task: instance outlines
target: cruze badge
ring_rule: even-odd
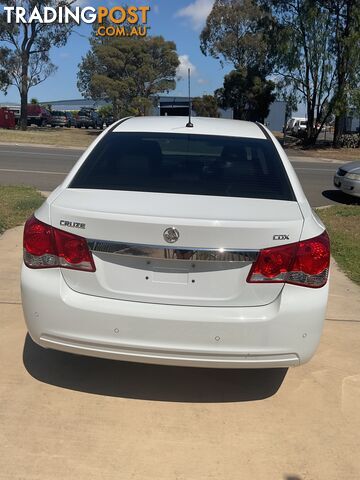
[[[60,220],[60,225],[63,226],[74,228],[78,228],[85,229],[86,225],[85,223],[74,222],[65,220]]]
[[[172,227],[168,227],[163,233],[163,237],[166,242],[170,243],[174,243],[178,240],[180,236],[179,232],[176,228]]]

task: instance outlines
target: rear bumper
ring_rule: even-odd
[[[268,305],[256,307],[196,307],[153,304],[107,299],[77,293],[68,287],[59,269],[33,270],[23,266],[21,280],[24,315],[29,332],[34,341],[41,346],[79,354],[144,363],[224,368],[249,368],[282,367],[297,365],[308,361],[314,353],[320,340],[328,295],[328,285],[320,289],[312,289],[286,285],[276,300]]]
[[[69,122],[65,120],[61,120],[53,119],[50,121],[50,125],[55,126],[66,126],[66,125],[71,122]]]

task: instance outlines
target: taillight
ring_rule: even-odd
[[[82,237],[57,229],[38,220],[33,216],[25,223],[23,244],[24,250],[24,263],[30,268],[49,268],[58,267],[95,272],[95,267],[92,255],[88,248],[86,240]]]
[[[252,283],[287,283],[315,288],[321,287],[325,285],[328,277],[330,258],[330,245],[329,238],[325,230],[320,236],[310,239],[287,245],[265,249],[261,250],[257,259],[253,265],[248,275],[247,282]]]

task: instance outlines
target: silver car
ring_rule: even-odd
[[[334,186],[338,188],[343,192],[356,197],[360,197],[360,160],[358,160],[344,165],[338,169],[334,177]]]

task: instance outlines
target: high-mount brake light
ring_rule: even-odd
[[[252,283],[286,283],[315,288],[323,287],[327,283],[330,261],[330,245],[329,238],[325,230],[321,235],[310,239],[291,244],[261,250],[257,259],[253,265],[248,275],[247,282]]]
[[[92,255],[84,238],[55,228],[38,220],[33,216],[27,220],[24,229],[23,245],[24,249],[24,263],[30,268],[38,269],[60,267],[64,268],[94,272],[95,266]]]

